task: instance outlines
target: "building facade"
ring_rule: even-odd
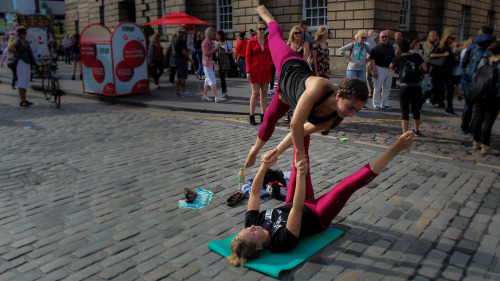
[[[329,0],[188,0],[110,0],[65,0],[67,30],[71,33],[80,31],[90,23],[102,23],[111,28],[124,20],[130,20],[142,24],[159,18],[172,12],[183,12],[209,22],[219,30],[224,30],[232,40],[242,30],[254,29],[259,18],[253,9],[260,4],[265,4],[282,26],[285,33],[283,37],[288,38],[288,31],[302,19],[306,19],[310,24],[309,30],[313,32],[324,25],[329,31],[328,43],[330,50],[332,72],[345,73],[346,62],[339,54],[338,49],[351,42],[354,34],[360,29],[374,29],[378,31],[388,29],[402,32],[403,36],[414,39],[426,35],[431,30],[436,30],[440,35],[445,28],[451,27],[455,29],[460,41],[476,35],[481,26],[486,25],[496,28],[500,23],[500,6],[497,0],[367,0],[361,1]],[[169,35],[174,34],[176,26],[154,28],[160,32]]]

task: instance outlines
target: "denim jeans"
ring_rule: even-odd
[[[240,75],[241,76],[239,77],[246,78],[246,64],[245,64],[246,62],[245,57],[240,57],[238,58],[239,62]]]
[[[358,78],[362,80],[365,80],[366,78],[366,70],[347,70],[347,78]]]

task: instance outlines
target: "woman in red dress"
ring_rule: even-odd
[[[255,121],[255,109],[260,95],[261,115],[261,123],[267,107],[267,92],[269,83],[272,79],[271,73],[272,61],[268,40],[265,35],[267,28],[266,22],[259,22],[257,25],[257,35],[248,41],[246,56],[246,66],[247,78],[251,84],[252,94],[250,101],[250,115],[249,120],[251,125],[258,125]]]

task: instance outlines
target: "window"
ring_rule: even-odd
[[[410,0],[403,0],[401,1],[400,20],[400,30],[409,30],[409,26],[410,10]]]
[[[217,3],[217,13],[218,13],[217,17],[218,23],[217,22],[218,28],[219,30],[228,31],[232,31],[232,1],[230,0],[218,0]]]
[[[304,0],[304,8],[305,6],[303,18],[309,22],[309,27],[313,30],[323,26],[326,26],[327,22],[327,6],[326,0]]]

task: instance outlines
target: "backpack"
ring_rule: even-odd
[[[477,70],[472,77],[469,87],[470,96],[470,100],[485,99],[492,96],[497,96],[498,87],[497,83],[498,77],[498,69],[499,61],[492,63],[487,63],[479,68]]]
[[[473,76],[477,70],[479,64],[482,59],[487,59],[490,57],[490,53],[488,49],[483,47],[477,46],[476,46],[474,50],[472,52],[469,58],[469,62],[467,66],[465,76],[466,80],[470,81],[470,80]]]
[[[419,82],[422,80],[422,75],[420,71],[419,66],[417,65],[412,61],[408,59],[403,56],[401,56],[406,62],[400,74],[400,82],[404,83],[408,83]]]

